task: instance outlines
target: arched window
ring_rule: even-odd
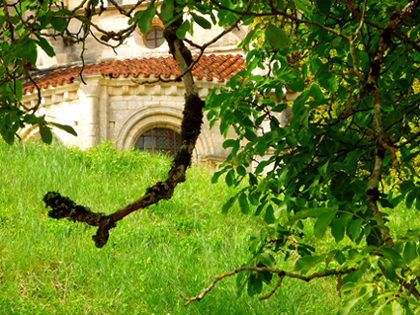
[[[144,40],[144,42],[148,48],[157,48],[161,46],[165,41],[165,39],[163,33],[163,28],[159,26],[152,26],[152,27],[149,32],[145,35]]]
[[[135,145],[140,151],[153,152],[162,152],[167,154],[171,156],[175,156],[180,149],[181,145],[181,136],[176,132],[170,129],[166,128],[155,128],[147,131],[142,134],[138,139]]]

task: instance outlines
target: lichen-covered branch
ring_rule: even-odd
[[[199,96],[191,71],[187,72],[187,70],[193,62],[191,52],[176,35],[176,31],[182,23],[182,17],[165,29],[164,35],[170,47],[170,51],[176,60],[182,73],[186,73],[183,78],[186,91],[185,98],[185,103],[181,128],[181,147],[179,152],[175,158],[166,180],[158,183],[147,189],[144,196],[109,215],[105,215],[100,213],[94,213],[85,207],[76,205],[73,201],[54,192],[49,192],[44,198],[47,207],[52,209],[48,214],[55,219],[68,218],[73,221],[84,222],[90,225],[99,227],[97,233],[93,238],[97,247],[101,248],[106,244],[109,236],[109,230],[116,226],[116,222],[138,209],[142,209],[157,203],[161,200],[167,200],[172,197],[175,187],[180,183],[185,181],[185,174],[187,169],[190,165],[193,151],[200,132],[203,117],[202,110],[204,106],[204,102]]]

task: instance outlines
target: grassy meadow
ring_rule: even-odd
[[[163,157],[133,152],[117,152],[107,145],[86,152],[57,145],[49,146],[37,143],[8,146],[0,141],[0,314],[8,315],[45,314],[297,314],[335,314],[342,301],[335,290],[335,282],[324,278],[308,283],[287,278],[273,297],[266,301],[259,301],[257,296],[251,298],[244,292],[238,299],[235,276],[219,282],[205,298],[186,307],[178,295],[196,296],[218,275],[233,270],[249,260],[248,240],[261,223],[258,217],[242,215],[236,207],[225,216],[221,214],[221,207],[234,192],[221,183],[211,185],[209,173],[197,166],[188,171],[186,182],[178,186],[174,198],[128,216],[113,229],[107,245],[101,249],[96,248],[91,238],[96,229],[64,220],[58,221],[48,217],[42,199],[47,191],[56,191],[96,211],[109,213],[140,197],[148,186],[165,177],[170,162]],[[359,306],[356,314],[369,314]],[[263,295],[270,289],[264,286]]]

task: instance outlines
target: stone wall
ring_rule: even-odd
[[[82,76],[87,85],[83,84],[80,79],[71,84],[55,87],[50,87],[42,91],[42,105],[38,113],[40,115],[46,115],[48,120],[72,126],[78,134],[77,138],[57,128],[52,128],[56,138],[67,145],[76,145],[84,149],[91,148],[104,141],[112,141],[119,149],[129,149],[133,147],[141,134],[152,128],[168,128],[180,133],[185,90],[182,83],[167,83],[140,85],[135,83],[129,78],[106,79],[101,75]],[[204,161],[222,161],[229,152],[222,148],[223,139],[218,130],[217,126],[210,131],[208,121],[204,122],[195,151],[195,158]],[[211,89],[222,84],[217,82],[197,81],[200,95],[205,97]],[[24,96],[23,103],[28,106],[35,106],[38,99],[36,92]],[[32,128],[27,128],[20,133],[25,138],[29,138],[37,131]]]

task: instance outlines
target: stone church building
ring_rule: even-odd
[[[180,146],[180,132],[185,90],[182,82],[137,84],[154,81],[160,76],[165,79],[174,78],[180,74],[177,64],[169,54],[169,48],[163,37],[163,24],[156,16],[150,31],[144,36],[138,29],[120,46],[114,50],[98,43],[90,36],[87,41],[84,56],[85,64],[82,71],[81,57],[82,45],[69,42],[59,38],[50,42],[57,54],[51,58],[40,50],[37,66],[41,71],[36,74],[35,82],[41,90],[42,100],[38,115],[46,115],[49,121],[72,126],[79,136],[75,137],[58,128],[53,128],[54,137],[62,143],[88,149],[102,142],[111,141],[120,149],[136,148],[147,151],[163,151],[174,155]],[[246,35],[246,29],[238,28],[208,48],[207,54],[203,56],[192,72],[201,96],[205,98],[211,89],[224,85],[229,78],[245,68],[244,51],[238,50],[237,45]],[[216,162],[223,161],[228,152],[222,148],[223,139],[217,127],[210,129],[209,124],[205,121],[194,152],[195,160]],[[106,30],[119,30],[127,27],[127,18],[123,17],[113,5],[109,4],[104,13],[94,19],[95,24]],[[215,25],[210,31],[195,25],[193,41],[201,45],[219,34],[223,29]],[[25,85],[23,103],[29,106],[35,106],[38,101],[38,92],[35,85],[31,82]],[[24,139],[34,137],[38,131],[35,127],[22,130],[21,135]],[[130,9],[134,0],[119,0],[124,9]],[[67,8],[72,9],[81,1],[75,0],[64,1]],[[69,26],[73,32],[81,26],[76,23]]]

